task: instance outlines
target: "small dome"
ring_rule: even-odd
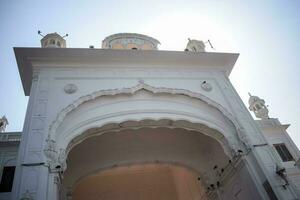
[[[107,49],[124,49],[143,50],[157,50],[157,46],[161,43],[157,40],[151,37],[145,35],[133,33],[119,33],[117,34],[111,35],[105,38],[102,43],[102,48]]]
[[[44,48],[65,48],[66,46],[66,42],[64,38],[57,33],[55,32],[56,33],[52,33],[48,34],[41,39],[41,46]]]

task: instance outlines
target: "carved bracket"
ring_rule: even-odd
[[[44,150],[44,152],[47,158],[47,162],[46,162],[49,167],[51,171],[65,171],[67,167],[66,161],[66,157],[65,150],[63,149],[59,149],[59,151],[57,150],[56,143],[53,139],[52,140],[48,134],[48,138],[46,140],[46,146]]]

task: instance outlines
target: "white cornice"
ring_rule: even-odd
[[[171,68],[189,68],[211,70],[216,70],[224,72],[228,77],[237,59],[239,54],[225,53],[192,52],[170,51],[163,51],[149,50],[145,51],[125,50],[102,49],[74,48],[23,48],[15,47],[14,50],[25,94],[29,96],[32,78],[32,72],[34,67],[58,67],[62,68],[67,67],[83,67],[90,66],[99,68],[113,65],[117,67],[129,67],[127,66],[142,68],[148,67],[155,68],[160,68],[164,67]]]

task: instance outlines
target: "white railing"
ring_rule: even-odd
[[[0,142],[17,142],[21,141],[21,133],[19,132],[11,132],[9,133],[0,133]]]

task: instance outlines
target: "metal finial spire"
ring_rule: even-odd
[[[39,29],[38,31],[38,35],[39,35],[43,37],[45,37]]]
[[[209,44],[212,50],[213,48],[215,50],[212,44],[209,39],[208,39],[206,43],[210,43]]]

